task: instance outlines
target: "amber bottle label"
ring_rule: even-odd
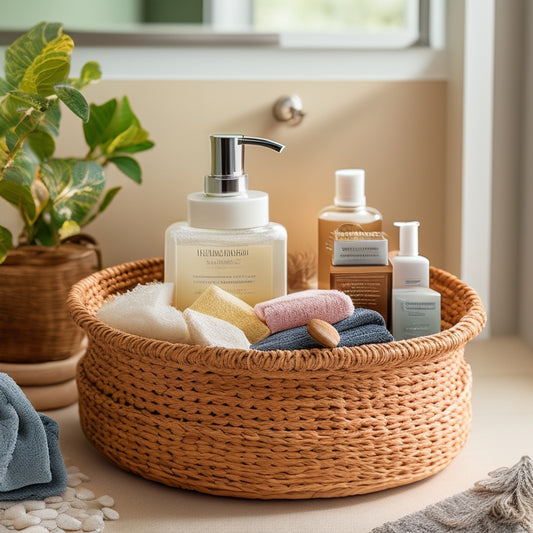
[[[318,231],[319,235],[318,242],[318,289],[330,289],[330,268],[332,261],[334,250],[334,234],[340,227],[348,222],[352,225],[355,223],[351,221],[338,221],[324,220],[319,218],[318,223]],[[382,225],[381,219],[377,221],[360,224],[360,231],[368,232],[381,231]]]

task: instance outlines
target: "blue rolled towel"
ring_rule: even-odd
[[[359,346],[365,344],[389,342],[393,340],[391,333],[386,329],[383,317],[377,311],[361,308],[356,308],[351,316],[332,325],[339,331],[340,338],[339,347]],[[309,335],[305,326],[297,327],[275,333],[251,346],[250,348],[263,351],[274,350],[289,350],[319,348],[323,347]]]
[[[56,422],[44,415],[37,413],[21,389],[11,377],[0,372],[0,500],[41,499],[48,496],[62,494],[66,488],[67,474],[58,444],[58,427]]]

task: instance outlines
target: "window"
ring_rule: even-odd
[[[52,4],[38,0],[18,0],[0,22],[0,30],[23,30],[42,20],[57,20],[62,22],[67,30],[80,32],[80,38],[91,44],[155,44],[161,45],[234,43],[245,45],[278,45],[282,48],[395,49],[429,44],[430,13],[439,12],[438,6],[445,0],[112,0],[93,0],[89,3],[72,7],[72,0],[55,0]],[[6,42],[10,42],[12,36],[6,35]]]
[[[421,6],[426,3],[418,0],[204,0],[204,17],[217,31],[248,31],[279,34],[281,47],[304,47],[309,48],[348,47],[379,48],[409,46],[419,42],[421,34]]]

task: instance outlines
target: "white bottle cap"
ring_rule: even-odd
[[[269,221],[269,203],[267,194],[260,191],[248,191],[246,195],[234,196],[213,196],[200,192],[189,194],[187,200],[188,223],[192,227],[206,229],[228,230],[253,228],[267,225]]]
[[[366,205],[365,188],[365,171],[361,169],[343,169],[335,171],[336,196],[335,194],[334,205],[341,207],[358,207]]]
[[[399,243],[400,250],[399,251],[399,255],[404,256],[418,256],[418,228],[421,224],[417,221],[413,221],[411,222],[394,222],[394,225],[400,228]]]

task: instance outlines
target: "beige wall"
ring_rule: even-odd
[[[113,173],[110,182],[125,185],[108,212],[86,229],[101,242],[106,265],[164,254],[163,233],[168,224],[186,218],[186,194],[203,188],[203,177],[210,169],[209,133],[240,133],[271,138],[288,146],[282,154],[253,146],[247,148],[246,166],[252,188],[270,193],[270,219],[286,226],[289,236],[289,251],[315,250],[316,244],[316,215],[321,208],[331,203],[334,195],[334,173],[337,168],[355,167],[367,169],[367,203],[382,211],[387,232],[396,246],[397,230],[391,225],[394,220],[421,220],[420,249],[434,265],[444,267],[446,120],[446,81],[387,82],[343,81],[141,81],[115,80],[103,82],[85,91],[89,100],[100,103],[114,96],[128,95],[135,110],[157,146],[140,156],[145,182],[140,187]],[[270,109],[278,97],[293,93],[301,97],[307,115],[299,126],[290,127],[275,121]],[[63,155],[78,154],[83,147],[80,124],[66,113],[59,147]]]

